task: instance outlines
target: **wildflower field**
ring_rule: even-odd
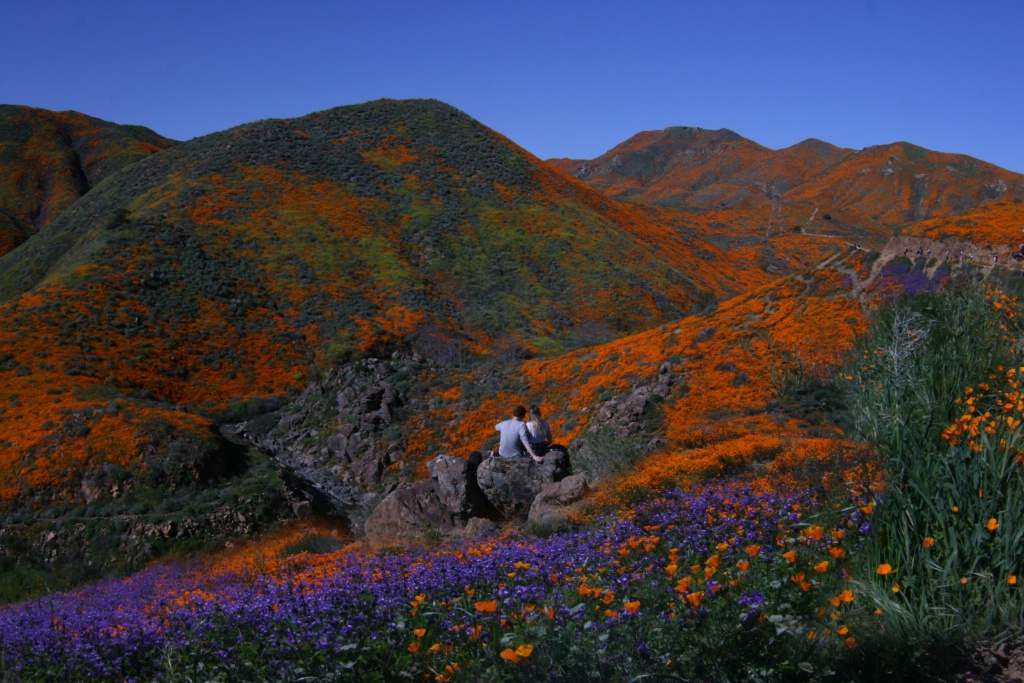
[[[686,678],[732,678],[752,663],[795,672],[851,646],[878,620],[851,581],[849,557],[868,533],[870,504],[857,494],[835,504],[814,490],[771,491],[753,483],[723,483],[692,491],[673,489],[625,512],[603,516],[578,531],[541,538],[517,535],[492,541],[396,554],[370,555],[347,551],[211,565],[158,566],[127,579],[5,608],[0,614],[4,677],[27,680],[441,680],[625,680],[644,673],[667,672]]]
[[[829,380],[842,399],[836,411],[844,437],[792,440],[756,436],[683,450],[673,458],[708,459],[707,473],[683,465],[657,469],[657,453],[593,497],[573,530],[541,536],[510,528],[500,537],[375,555],[342,543],[316,527],[293,529],[285,539],[206,560],[159,565],[124,579],[0,608],[0,680],[265,681],[425,680],[438,681],[598,680],[763,681],[932,680],[951,677],[969,665],[973,647],[1019,634],[1024,610],[1017,579],[1024,569],[1023,447],[1024,403],[1020,382],[1018,301],[1000,291],[965,287],[898,300],[881,311],[849,362]],[[719,450],[731,444],[774,454],[772,463],[721,472]]]

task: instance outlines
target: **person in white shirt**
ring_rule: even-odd
[[[495,429],[501,434],[498,453],[502,457],[519,457],[528,453],[536,462],[544,462],[533,449],[529,439],[529,433],[525,424],[521,419],[526,416],[526,409],[521,405],[514,408],[511,419],[498,423]]]

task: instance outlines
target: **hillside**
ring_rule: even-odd
[[[672,127],[659,131],[648,131],[637,134],[594,160],[555,159],[548,162],[562,170],[590,183],[612,196],[639,199],[646,202],[678,204],[693,194],[769,157],[772,151],[727,129],[711,130],[688,127]]]
[[[40,518],[30,506],[58,517],[87,505],[89,518],[133,520],[165,540],[196,526],[193,501],[206,500],[205,514],[223,514],[227,505],[244,508],[243,521],[231,519],[220,527],[243,532],[289,510],[285,485],[261,456],[223,438],[216,425],[276,406],[330,370],[368,357],[415,353],[432,363],[408,381],[416,386],[467,362],[518,362],[613,339],[714,307],[717,301],[771,281],[771,273],[689,231],[664,209],[619,203],[546,165],[466,115],[437,101],[380,101],[283,120],[260,121],[177,145],[107,177],[21,246],[0,259],[0,370],[6,390],[0,410],[0,501],[34,535]],[[404,450],[418,447],[399,420],[385,431]]]
[[[862,246],[849,240],[867,234],[837,212],[824,236],[811,229],[762,232],[759,207],[742,190],[761,174],[787,173],[795,192],[849,163],[839,150],[811,140],[777,155],[727,132],[675,131],[658,144],[689,146],[712,160],[694,194],[719,198],[717,209],[699,209],[619,201],[535,158],[499,134],[442,102],[384,100],[282,120],[259,121],[170,147],[109,175],[0,261],[0,497],[5,523],[0,530],[0,563],[85,564],[97,572],[180,548],[255,532],[300,510],[355,514],[395,486],[422,478],[427,460],[441,452],[464,454],[493,440],[493,425],[518,401],[542,403],[558,433],[585,461],[594,414],[613,422],[611,444],[671,458],[724,443],[750,454],[836,435],[807,417],[814,407],[781,407],[791,376],[829,372],[866,327],[866,303],[899,290],[904,275],[914,287],[931,287],[953,272],[887,251],[881,259],[866,249],[882,241],[884,229]],[[642,154],[632,164],[634,182],[650,169],[683,173],[683,164]],[[935,198],[936,212],[960,204]]]
[[[67,207],[112,173],[176,143],[140,126],[118,125],[71,111],[56,112],[22,106],[0,105],[0,256],[10,251],[37,232],[44,229]]]
[[[839,148],[814,138],[774,152],[727,130],[711,131],[689,128],[671,128],[636,135],[594,160],[550,159],[551,164],[589,182],[611,196],[680,209],[696,233],[727,249],[735,245],[751,246],[758,258],[778,261],[778,254],[807,255],[806,249],[794,249],[787,245],[769,246],[775,236],[786,240],[793,232],[814,236],[800,244],[820,259],[833,245],[844,242],[880,249],[889,238],[919,221],[955,216],[996,200],[1014,201],[1024,198],[1024,177],[964,155],[934,152],[903,142],[854,150]],[[774,272],[795,272],[778,262]]]

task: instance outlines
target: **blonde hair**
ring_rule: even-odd
[[[550,435],[545,433],[544,423],[539,406],[535,405],[531,405],[529,410],[528,421],[527,423],[530,429],[530,432],[535,436],[544,436],[549,439]]]

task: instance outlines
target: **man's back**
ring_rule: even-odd
[[[524,455],[526,452],[525,440],[527,439],[527,435],[525,423],[515,419],[509,419],[497,424],[495,429],[500,432],[500,442],[498,452],[503,457],[515,457]]]

